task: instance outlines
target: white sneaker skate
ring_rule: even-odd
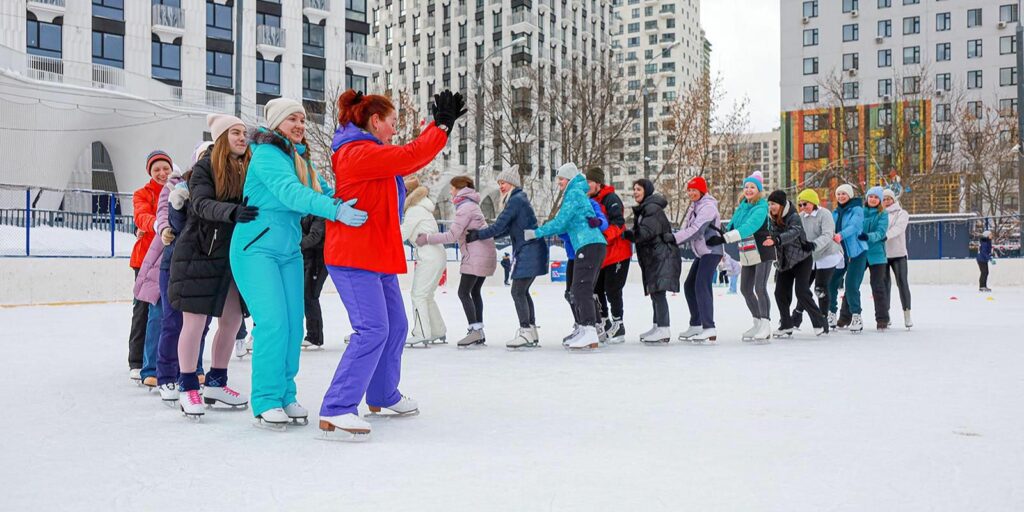
[[[741,339],[744,341],[750,341],[754,340],[754,337],[760,329],[760,319],[755,317],[752,327],[743,333],[742,332]]]
[[[700,333],[688,339],[692,343],[697,344],[714,345],[717,341],[717,333],[715,328],[711,328],[707,329],[702,329]]]
[[[284,407],[284,411],[293,424],[301,425],[303,426],[308,425],[308,411],[297,402],[293,402]]]
[[[320,351],[324,350],[322,345],[317,345],[313,343],[307,339],[303,339],[301,346],[301,349],[308,351]]]
[[[204,391],[203,396],[203,400],[205,404],[212,406],[219,402],[225,405],[231,406],[233,408],[247,408],[249,400],[247,396],[236,391],[226,386],[207,386]]]
[[[400,401],[393,405],[388,407],[368,406],[370,413],[366,417],[378,417],[389,418],[415,416],[419,414],[418,405],[414,399],[402,395]],[[384,414],[384,409],[392,412]]]
[[[322,432],[322,439],[327,440],[338,441],[361,442],[369,439],[371,432],[371,424],[367,422],[355,414],[350,413],[337,416],[329,417],[320,416],[319,427]]]
[[[902,313],[904,313],[904,325],[907,330],[911,329],[913,327],[913,323],[911,317],[911,310],[906,310]]]
[[[652,327],[643,333],[639,334],[639,339],[642,343],[646,339],[650,338],[659,328],[656,324],[652,324]]]
[[[569,339],[567,347],[570,351],[593,351],[599,347],[599,342],[595,326],[582,326],[575,337]]]
[[[274,408],[266,411],[256,417],[254,424],[256,427],[279,432],[284,432],[286,429],[286,425],[293,420],[282,408]]]
[[[769,319],[758,319],[759,325],[758,329],[753,336],[753,341],[756,343],[770,343],[770,340],[772,333],[771,323]]]
[[[568,347],[569,341],[576,336],[579,332],[581,328],[580,324],[574,324],[573,329],[571,333],[567,336],[563,338],[562,346]]]
[[[518,329],[515,337],[506,343],[506,348],[513,350],[528,348],[533,348],[538,346],[537,342],[533,337],[533,327],[522,327]]]
[[[241,359],[250,352],[246,347],[246,339],[244,338],[235,339],[234,354],[237,358]]]
[[[640,341],[645,344],[650,345],[656,345],[669,344],[671,337],[671,332],[670,327],[657,327],[646,336],[641,336]]]
[[[405,348],[413,348],[422,345],[422,348],[428,348],[430,344],[431,340],[423,338],[415,337],[409,337],[405,342]]]
[[[130,380],[137,385],[142,386],[141,369],[130,369],[129,376]]]
[[[197,421],[204,415],[204,409],[202,396],[198,390],[189,390],[180,394],[178,402],[181,410],[187,419]]]
[[[687,341],[703,332],[703,327],[699,325],[695,326],[690,325],[686,331],[680,333],[678,337],[679,341]]]
[[[174,402],[178,402],[180,393],[177,384],[172,382],[160,385],[159,390],[161,398],[164,404],[173,407]]]
[[[853,314],[849,327],[850,333],[861,333],[863,330],[863,324],[861,314]]]

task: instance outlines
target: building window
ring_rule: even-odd
[[[857,41],[859,38],[859,24],[848,24],[843,26],[842,32],[843,36],[843,41],[846,42]]]
[[[346,18],[366,22],[366,0],[346,0]],[[364,88],[359,90],[365,90]]]
[[[967,58],[978,58],[982,57],[983,51],[983,42],[980,38],[975,40],[969,40],[967,44]]]
[[[803,89],[803,99],[804,103],[818,103],[819,94],[817,86],[805,86]]]
[[[854,100],[859,98],[859,82],[846,82],[842,84],[842,92],[844,100]]]
[[[859,0],[842,0],[842,12],[847,13],[858,10],[859,6]]]
[[[27,20],[27,54],[60,59],[62,56],[62,26],[60,25],[42,22],[34,20]]]
[[[828,155],[827,145],[822,143],[805,143],[803,146],[803,156],[804,160],[809,160],[813,159],[826,158]]]
[[[975,9],[969,9],[967,12],[967,28],[982,26],[982,8],[977,8]]]
[[[1016,52],[1016,35],[1012,36],[1006,36],[1000,37],[1000,55],[1015,54]]]
[[[325,27],[321,25],[309,23],[307,20],[303,24],[303,54],[309,55],[323,57],[325,41],[324,35]]]
[[[213,0],[207,0],[206,9],[206,23],[207,37],[217,39],[232,40],[233,15],[232,7],[215,3]]]
[[[879,125],[884,127],[892,125],[893,113],[893,109],[887,106],[878,109],[878,121]],[[884,139],[880,141],[880,148],[882,142],[888,142]]]
[[[121,21],[124,21],[124,0],[92,0],[92,15],[98,17]]]
[[[280,29],[281,18],[275,15],[259,12],[257,12],[257,25],[262,25],[275,27]]]
[[[1016,67],[1005,67],[1000,69],[1000,86],[1012,86],[1017,84],[1017,71]]]
[[[853,69],[859,69],[859,53],[849,53],[843,55],[843,70],[845,71]]]
[[[1011,98],[1007,99],[999,99],[999,113],[1001,117],[1013,117],[1017,115],[1018,102],[1016,98]]]
[[[822,114],[810,114],[804,116],[804,120],[803,127],[804,131],[818,131],[827,128],[827,116]]]
[[[937,134],[936,137],[936,146],[937,152],[942,153],[951,153],[953,146],[953,140],[951,134]]]
[[[152,65],[152,74],[153,78],[178,81],[181,81],[181,48],[179,45],[162,43],[158,41],[151,41]]]
[[[878,82],[878,96],[883,98],[892,96],[892,79],[879,79]]]
[[[807,47],[810,46],[818,46],[818,29],[805,29],[803,32],[803,46]]]
[[[877,66],[880,68],[887,67],[891,67],[892,63],[892,53],[891,49],[886,49],[882,50],[878,50],[877,55]]]
[[[919,94],[921,81],[920,77],[913,76],[915,77],[904,77],[902,81],[904,94]]]
[[[818,16],[818,0],[810,0],[808,1],[804,1],[802,5],[803,9],[803,17],[813,18]]]
[[[803,58],[803,75],[813,75],[818,73],[818,60],[817,56],[812,58]]]
[[[966,110],[969,115],[976,119],[981,119],[984,115],[984,109],[983,105],[981,101],[968,101],[967,104]]]
[[[124,36],[96,31],[92,31],[92,59],[93,63],[105,65],[124,69]]]
[[[877,37],[891,37],[891,20],[879,20],[877,26]]]
[[[947,31],[951,30],[951,13],[947,12],[937,13],[936,18],[936,31]]]
[[[980,70],[973,70],[968,72],[968,89],[979,89],[983,87],[983,72]]]
[[[879,9],[883,8],[887,8],[891,7],[891,0],[878,0],[877,5]]]
[[[256,77],[257,83],[257,93],[278,96],[280,95],[280,63],[274,61],[257,58],[257,73]]]
[[[914,16],[912,17],[905,17],[903,20],[903,34],[906,35],[916,34],[920,33],[920,16]]]
[[[952,120],[951,114],[952,110],[951,105],[947,103],[948,104],[936,104],[935,109],[935,122],[948,122]]]
[[[936,45],[936,61],[951,61],[951,43],[940,43]]]
[[[914,64],[920,64],[920,46],[914,46],[912,47],[905,47],[903,50],[903,65]]]
[[[303,67],[303,99],[315,101],[324,101],[324,70],[316,68]]]
[[[1000,21],[1007,23],[1012,23],[1017,22],[1019,18],[1018,5],[1016,4],[1009,4],[1000,6]]]
[[[936,75],[936,89],[940,91],[950,91],[952,86],[951,73],[942,73]]]
[[[920,3],[920,0],[903,0],[903,5],[915,5]]]
[[[207,50],[206,54],[207,70],[207,86],[229,89],[233,88],[233,77],[232,54]]]

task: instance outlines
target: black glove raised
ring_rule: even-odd
[[[868,241],[868,235],[864,233],[862,233],[857,236],[857,238],[860,240],[864,241]]]
[[[809,252],[813,252],[815,248],[815,246],[812,242],[806,241],[801,242],[801,247],[804,251]]]
[[[480,239],[479,234],[477,229],[471,229],[466,231],[465,238],[465,242],[469,243],[477,241]]]
[[[439,94],[435,95],[432,110],[436,124],[445,128],[449,136],[458,118],[465,114],[468,110],[465,106],[465,101],[461,93],[453,93],[446,89]]]
[[[721,236],[716,235],[708,238],[705,243],[709,247],[713,247],[725,244],[725,239]]]
[[[236,223],[246,223],[256,219],[260,210],[255,206],[248,206],[248,197],[245,197],[240,205],[236,206],[231,215],[231,220]]]
[[[631,242],[635,240],[635,234],[633,230],[631,229],[626,229],[622,234],[622,238],[626,240]]]

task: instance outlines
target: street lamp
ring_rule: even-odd
[[[644,82],[641,91],[643,97],[642,106],[642,123],[643,121],[642,134],[643,141],[642,143],[643,153],[644,179],[650,179],[650,162],[652,159],[648,156],[649,148],[649,144],[648,107],[649,101],[648,97],[649,91],[647,83],[646,69],[648,64],[662,56],[664,52],[672,49],[681,44],[682,41],[677,41],[669,45],[662,47],[661,52],[653,56],[643,63],[644,73]]]
[[[477,91],[477,97],[475,117],[476,131],[476,168],[474,185],[478,191],[481,189],[480,181],[483,147],[482,138],[483,113],[481,106],[483,99],[483,91],[481,87],[484,70],[486,61],[510,47],[520,44],[528,42],[530,38],[522,36],[513,40],[507,44],[494,50],[482,59],[479,70],[476,75],[474,81],[474,85]]]

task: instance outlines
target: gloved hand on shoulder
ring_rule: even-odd
[[[591,228],[596,228],[600,227],[601,223],[602,223],[600,219],[596,217],[589,217],[587,218],[588,224]]]
[[[353,198],[339,204],[337,208],[335,219],[343,224],[353,227],[359,227],[365,223],[368,217],[367,212],[353,208],[353,205],[357,203],[357,198]]]
[[[244,197],[241,204],[237,205],[231,215],[231,220],[236,223],[245,223],[253,221],[257,218],[259,211],[258,207],[254,206],[248,206],[248,197]]]

